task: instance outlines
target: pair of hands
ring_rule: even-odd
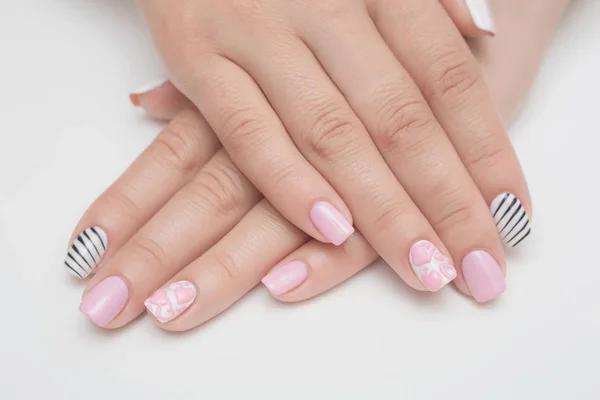
[[[190,109],[179,115],[115,184],[94,203],[80,223],[65,264],[82,278],[103,261],[103,267],[89,285],[80,309],[99,325],[112,328],[124,325],[142,312],[144,302],[166,329],[183,330],[196,326],[227,308],[262,279],[276,297],[286,301],[301,300],[326,291],[373,261],[380,253],[408,284],[419,290],[437,290],[454,278],[459,290],[483,302],[497,296],[504,289],[502,250],[495,223],[514,244],[527,236],[529,199],[520,168],[482,80],[478,64],[437,3],[406,1],[402,9],[387,1],[388,12],[379,14],[377,27],[368,28],[358,6],[328,17],[337,29],[353,27],[361,37],[342,30],[313,45],[331,46],[319,61],[327,70],[327,75],[308,57],[284,52],[262,53],[266,46],[282,45],[282,36],[269,42],[258,23],[248,13],[242,20],[261,40],[238,44],[239,52],[254,44],[253,55],[268,65],[255,69],[253,79],[243,72],[252,69],[243,61],[233,64],[234,55],[254,63],[233,50],[225,56],[200,52],[199,59],[185,58],[171,70],[179,87],[203,89],[186,93],[207,119]],[[187,100],[168,83],[139,97],[140,104],[166,104],[163,110],[187,107]],[[162,5],[148,1],[142,8],[164,19],[174,10],[192,14],[177,14],[177,21],[195,20],[195,5],[203,4],[206,15],[220,15],[223,10],[200,1],[158,12]],[[339,215],[350,221],[350,210],[361,232],[339,241],[330,229],[351,232]],[[158,35],[158,42],[181,27],[159,21],[150,25],[170,31]],[[393,54],[374,33],[387,30]],[[329,227],[314,220],[314,205],[325,202],[329,205],[316,213]],[[206,37],[215,37],[208,19],[204,25]],[[287,140],[284,124],[302,154]],[[465,260],[455,270],[449,257]],[[330,8],[314,10],[314,19]],[[253,3],[262,12],[265,1]],[[415,33],[415,18],[423,23]],[[219,149],[219,138],[228,152]],[[167,280],[169,284],[152,295]],[[393,40],[399,34],[405,41]]]

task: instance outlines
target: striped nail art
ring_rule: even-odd
[[[530,235],[531,231],[530,222],[526,210],[515,195],[508,193],[502,193],[493,200],[490,208],[499,234],[505,244],[511,247],[515,247]]]
[[[80,233],[71,246],[65,259],[65,265],[72,274],[81,279],[88,277],[91,273],[100,263],[107,249],[108,243],[108,239],[106,234],[100,227],[90,227]]]

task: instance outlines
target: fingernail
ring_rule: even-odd
[[[413,270],[419,279],[427,289],[433,292],[438,291],[456,278],[457,274],[456,270],[453,265],[451,260],[440,252],[435,245],[428,241],[423,240],[414,244],[411,248],[409,253],[410,263]]]
[[[166,78],[160,78],[140,87],[132,92],[129,96],[132,104],[137,107],[141,106],[140,99],[140,95],[141,95],[150,91],[156,89],[161,86],[169,80]]]
[[[505,244],[511,247],[515,247],[530,235],[531,231],[529,218],[525,209],[517,197],[509,193],[502,193],[493,200],[490,207],[498,232]]]
[[[80,305],[79,310],[90,318],[98,326],[103,327],[113,320],[121,311],[125,305],[128,299],[128,286],[122,278],[115,276],[111,276],[106,278],[92,289],[83,300]]]
[[[481,30],[489,33],[495,36],[496,32],[494,19],[492,9],[489,0],[465,0],[468,9],[475,25]]]
[[[107,249],[108,243],[108,239],[106,234],[100,227],[91,227],[86,229],[78,235],[69,249],[65,261],[65,265],[72,274],[81,279],[88,277],[91,273],[100,263]]]
[[[187,310],[194,301],[196,297],[196,289],[194,285],[187,281],[179,281],[173,283],[166,287],[158,290],[143,303],[147,309],[154,315],[156,319],[163,323],[169,322]]]
[[[332,243],[337,246],[341,245],[345,241],[354,233],[354,228],[336,208],[332,204],[322,201],[316,203],[311,210],[310,215],[314,224],[321,233]]]
[[[463,259],[462,268],[463,274],[467,285],[476,301],[481,303],[490,301],[501,295],[505,289],[505,279],[499,265],[493,257],[486,251],[478,250],[470,253]]]
[[[263,278],[261,281],[273,295],[282,295],[300,286],[306,279],[308,274],[308,268],[303,262],[297,261],[293,261],[289,263],[276,268]]]

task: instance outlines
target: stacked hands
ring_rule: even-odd
[[[297,302],[325,292],[381,257],[415,290],[436,292],[452,281],[459,291],[479,302],[491,301],[505,290],[505,260],[502,242],[511,247],[522,243],[530,233],[531,201],[523,173],[486,84],[483,69],[462,36],[494,35],[492,14],[486,1],[389,0],[253,1],[188,0],[175,2],[144,0],[140,4],[172,80],[132,95],[132,101],[155,117],[172,121],[117,181],[93,203],[78,225],[64,265],[80,279],[96,272],[84,294],[80,309],[97,325],[108,328],[122,327],[148,309],[166,330],[183,331],[199,325],[228,308],[261,281],[280,301]]]

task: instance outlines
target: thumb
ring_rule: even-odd
[[[130,94],[130,99],[133,105],[144,109],[150,117],[159,120],[169,121],[184,109],[193,107],[190,101],[168,80],[162,79],[137,90]]]
[[[490,0],[439,0],[461,33],[465,36],[474,37],[487,35],[492,36],[496,34],[492,8]]]

